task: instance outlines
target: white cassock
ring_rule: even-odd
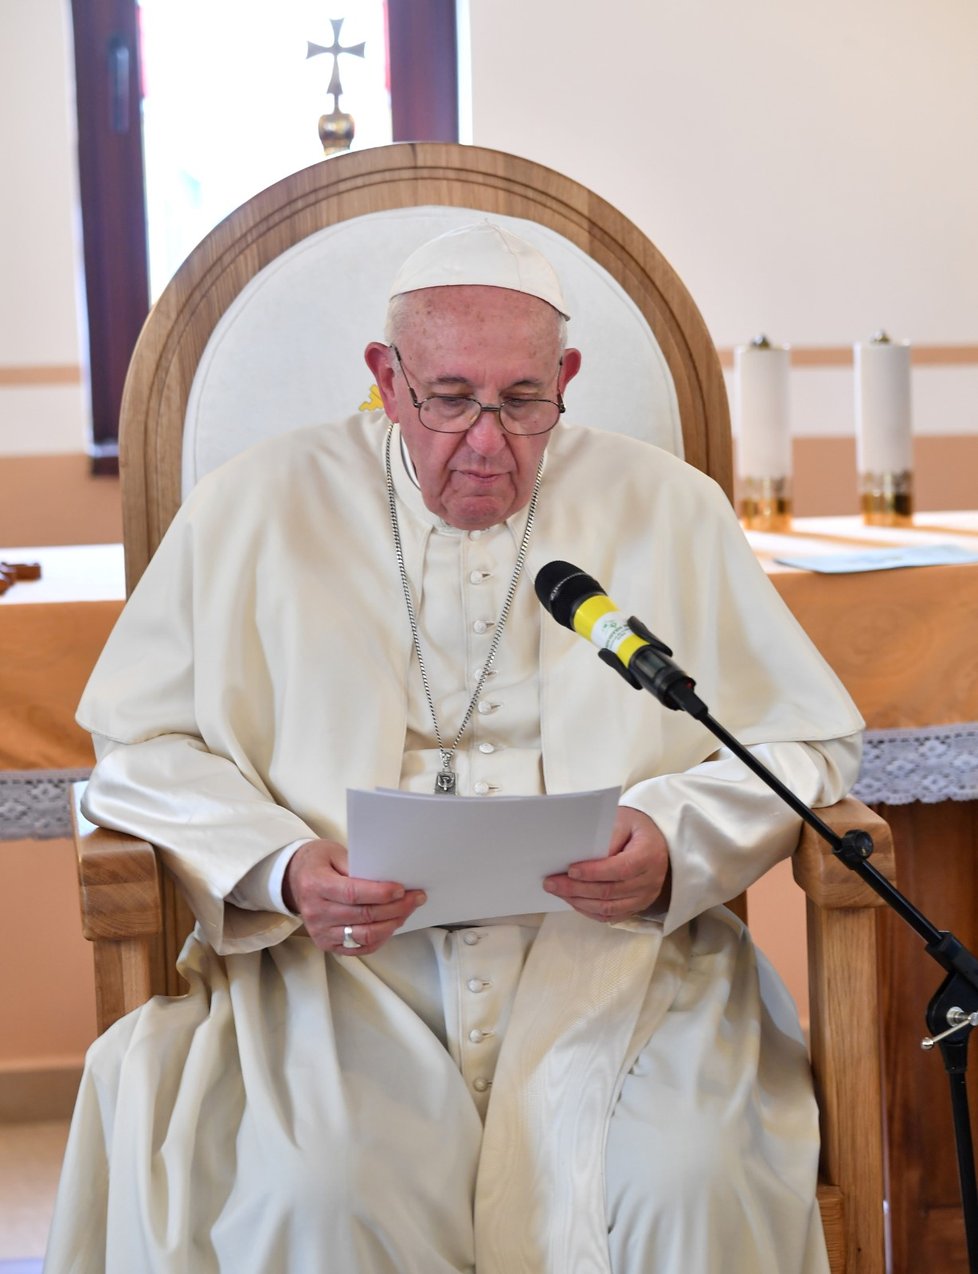
[[[412,646],[391,539],[383,477],[384,418],[374,415],[264,443],[203,481],[185,504],[108,643],[78,713],[97,738],[101,760],[88,792],[89,817],[154,841],[189,896],[199,923],[183,954],[189,996],[155,1000],[118,1023],[91,1049],[73,1124],[46,1265],[46,1274],[308,1274],[436,1274],[477,1270],[479,1274],[816,1274],[827,1268],[814,1194],[818,1122],[793,1005],[737,920],[721,906],[793,849],[798,821],[696,722],[624,687],[582,641],[545,617],[531,590],[534,574],[554,557],[577,562],[673,647],[714,714],[809,804],[832,803],[849,788],[858,760],[858,713],[758,569],[722,493],[693,469],[643,443],[561,424],[548,448],[536,528],[498,657],[457,757],[461,793],[527,794],[622,786],[622,801],[651,815],[670,844],[673,893],[666,915],[605,926],[568,911],[397,934],[376,956],[346,959],[317,951],[295,919],[262,898],[263,863],[298,837],[345,839],[345,789],[386,785],[431,792],[438,758]],[[487,654],[526,514],[485,532],[458,532],[427,512],[394,446],[394,470],[406,562],[442,732],[453,738]]]

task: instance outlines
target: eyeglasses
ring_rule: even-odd
[[[543,434],[552,430],[565,410],[565,405],[558,390],[557,401],[543,398],[516,396],[505,397],[499,404],[490,405],[468,396],[435,394],[419,400],[408,379],[397,346],[390,345],[422,425],[431,431],[462,434],[475,425],[484,412],[495,413],[503,431],[516,436],[529,436]]]

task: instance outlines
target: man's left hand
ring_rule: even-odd
[[[564,899],[581,914],[603,922],[618,921],[644,911],[655,902],[667,903],[669,879],[669,855],[665,839],[654,821],[643,813],[631,807],[619,805],[607,857],[572,864],[566,873],[545,878],[544,889]]]

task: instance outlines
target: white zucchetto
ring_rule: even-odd
[[[569,318],[556,270],[539,250],[501,226],[486,220],[449,231],[422,245],[411,254],[399,269],[390,290],[390,297],[433,287],[474,285],[498,287],[534,296],[548,303],[564,317]]]

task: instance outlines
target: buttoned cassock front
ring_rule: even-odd
[[[556,557],[578,561],[673,646],[717,718],[766,757],[805,801],[833,801],[851,782],[855,748],[835,742],[861,725],[853,707],[758,571],[720,492],[681,462],[633,441],[559,425],[547,454],[538,525],[497,663],[458,759],[463,790],[561,791],[615,785],[659,823],[671,848],[673,895],[665,917],[604,927],[568,911],[517,924],[400,934],[373,958],[322,957],[288,915],[233,907],[225,900],[249,870],[290,841],[315,834],[345,840],[345,788],[428,785],[432,743],[391,546],[382,475],[383,420],[369,417],[264,444],[204,481],[188,500],[112,636],[79,711],[104,753],[88,795],[89,816],[156,842],[191,899],[199,923],[184,955],[193,990],[186,1001],[156,1002],[119,1023],[92,1051],[75,1119],[47,1269],[100,1269],[121,1270],[463,1270],[504,1274],[661,1268],[802,1271],[824,1268],[813,1201],[816,1129],[803,1058],[773,984],[763,1002],[749,942],[728,913],[712,911],[790,850],[797,825],[737,762],[719,755],[702,726],[622,687],[581,641],[542,616],[528,584],[541,565]],[[477,539],[441,534],[398,476],[406,566],[419,610],[442,732],[452,739],[490,637],[523,515]],[[669,1124],[669,1105],[690,1109],[690,1085],[703,1118],[745,1130],[725,1188],[675,1221],[638,1219],[619,1164],[641,1154],[628,1129],[652,1135],[650,1190],[676,1175],[691,1206],[697,1187],[682,1175],[683,1139]],[[471,630],[461,651],[434,598],[454,595]],[[479,1001],[494,942],[506,990]],[[487,936],[483,960],[465,932]],[[641,1108],[658,1090],[660,1112]]]

